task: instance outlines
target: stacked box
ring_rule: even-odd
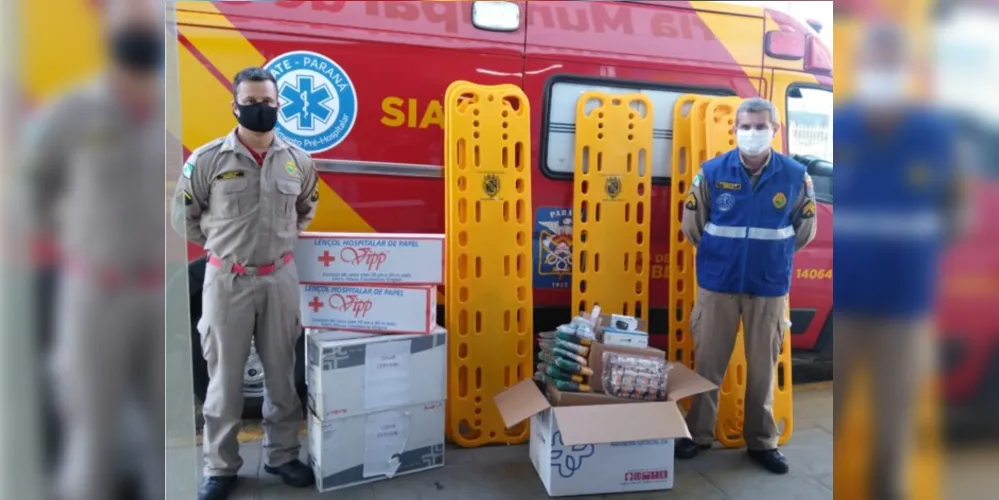
[[[309,330],[307,334],[309,434],[309,462],[315,474],[317,490],[323,492],[342,489],[370,482],[443,466],[445,436],[446,362],[447,350],[445,329],[438,327],[430,335],[381,335],[350,332]]]
[[[430,333],[436,325],[437,287],[443,283],[444,236],[438,235],[339,233],[310,233],[302,234],[296,246],[295,259],[300,281],[300,309],[303,326],[307,328],[344,330],[377,333]]]
[[[309,462],[315,473],[317,489],[324,492],[443,466],[447,360],[446,331],[436,324],[436,288],[443,283],[444,235],[328,233],[304,233],[296,244],[295,259],[300,281],[300,316],[306,330],[309,427]]]

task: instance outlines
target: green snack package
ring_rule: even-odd
[[[556,357],[554,360],[554,365],[564,371],[574,374],[578,374],[586,376],[592,375],[593,371],[589,367],[581,365],[571,360],[560,357]]]
[[[584,346],[588,346],[592,344],[592,340],[591,339],[579,336],[572,333],[557,332],[555,338],[566,341],[572,343]]]
[[[550,350],[541,350],[537,356],[539,360],[550,364],[554,364],[556,358]]]
[[[590,348],[589,347],[577,344],[561,339],[555,339],[554,346],[577,354],[581,356],[586,356],[589,352]]]
[[[593,389],[588,385],[575,382],[571,382],[567,380],[560,380],[541,373],[534,373],[535,377],[539,377],[541,381],[556,388],[561,391],[570,392],[593,392]]]
[[[560,391],[571,392],[592,392],[592,388],[588,385],[570,381],[555,379],[544,374],[538,374],[542,377],[542,381],[555,387]]]
[[[538,366],[539,371],[551,377],[556,379],[576,382],[581,383],[585,381],[584,377],[581,375],[568,373],[554,366],[543,363]]]
[[[576,354],[570,351],[563,349],[559,347],[552,348],[552,352],[555,356],[570,360],[583,366],[588,366],[588,360],[584,357]]]

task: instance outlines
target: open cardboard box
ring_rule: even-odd
[[[673,453],[675,438],[691,437],[677,403],[682,398],[717,389],[715,385],[682,365],[673,365],[667,381],[668,400],[663,402],[642,402],[615,398],[606,394],[551,392],[551,403],[533,380],[526,380],[493,397],[506,426],[511,427],[531,418],[530,457],[548,493],[552,497],[671,489],[673,485],[674,460]]]

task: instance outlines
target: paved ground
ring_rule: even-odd
[[[791,464],[791,472],[785,476],[773,476],[749,462],[743,451],[717,449],[703,454],[694,460],[678,462],[674,490],[665,492],[589,497],[623,499],[757,500],[771,498],[806,500],[832,499],[832,386],[830,381],[796,386],[794,395],[795,429],[792,439],[783,450]],[[529,461],[527,446],[463,449],[449,446],[445,455],[446,467],[323,495],[313,489],[295,490],[281,485],[278,479],[262,471],[261,448],[252,429],[247,429],[241,451],[245,463],[240,475],[240,484],[234,499],[276,500],[336,497],[354,500],[532,500],[549,498]],[[306,452],[303,446],[303,462]]]

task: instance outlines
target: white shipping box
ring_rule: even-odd
[[[447,360],[447,332],[438,326],[431,335],[377,335],[352,332],[307,330],[307,374],[308,404],[310,411],[323,421],[404,406],[446,400]]]
[[[342,418],[322,420],[314,414],[309,415],[309,461],[315,475],[317,489],[321,492],[341,489],[361,484],[443,466],[445,442],[445,404],[444,400]]]
[[[614,329],[606,327],[602,329],[601,341],[605,344],[610,345],[638,347],[644,348],[648,346],[649,339],[647,332],[637,331],[633,331]]]
[[[634,402],[601,394],[583,394],[561,393],[562,397],[552,405],[531,379],[523,381],[494,398],[505,424],[510,428],[527,419],[531,421],[530,458],[549,495],[553,497],[664,490],[672,489],[674,484],[674,439],[690,436],[676,401],[688,396],[716,389],[715,385],[683,366],[677,364],[670,372],[668,382],[669,400],[662,402]]]
[[[430,333],[436,325],[437,299],[436,287],[372,286],[347,286],[300,284],[300,314],[304,328],[322,328],[377,333]]]
[[[306,232],[299,237],[294,254],[300,282],[314,284],[393,284],[416,285],[442,285],[444,280],[444,234],[324,233]]]

